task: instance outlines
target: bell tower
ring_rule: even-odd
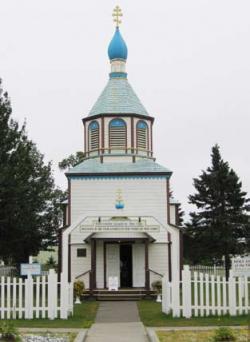
[[[116,5],[113,14],[114,21],[116,25],[114,34],[108,47],[108,55],[111,67],[108,83],[92,108],[88,116],[83,119],[85,138],[85,148],[86,158],[100,158],[101,162],[116,161],[120,162],[122,160],[134,162],[139,159],[146,158],[153,159],[153,143],[152,130],[154,118],[149,115],[129,83],[127,79],[126,64],[128,53],[127,46],[120,32],[119,26],[121,22],[120,18],[122,15],[121,9]]]

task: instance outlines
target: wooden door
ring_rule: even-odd
[[[106,249],[106,259],[107,267],[106,284],[108,284],[108,281],[109,277],[118,277],[118,283],[120,287],[120,248],[119,244],[107,244]]]
[[[145,244],[141,243],[137,243],[133,244],[133,287],[145,287]]]

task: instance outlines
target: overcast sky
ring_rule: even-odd
[[[220,144],[222,156],[238,174],[242,181],[244,191],[250,192],[250,21],[250,0],[166,0],[150,1],[120,0],[119,4],[123,11],[123,20],[121,32],[128,46],[127,68],[129,81],[149,113],[155,117],[154,132],[154,152],[158,162],[172,170],[172,188],[177,199],[181,201],[185,210],[189,210],[187,196],[194,191],[192,178],[198,176],[210,163],[211,147],[216,143]],[[35,141],[40,151],[45,154],[47,160],[53,160],[56,180],[58,186],[66,187],[66,178],[57,168],[57,164],[61,159],[78,150],[83,150],[83,128],[81,119],[86,116],[107,82],[110,67],[107,55],[107,48],[114,31],[111,14],[117,2],[109,0],[102,1],[92,0],[0,0],[0,76],[3,80],[3,85],[11,97],[14,116],[21,124],[26,117],[29,137]]]

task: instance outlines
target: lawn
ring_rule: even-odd
[[[74,315],[66,320],[58,319],[53,320],[45,319],[35,319],[27,320],[22,319],[12,320],[15,327],[23,327],[32,328],[30,327],[39,328],[89,328],[95,320],[96,312],[99,304],[95,301],[85,301],[80,304],[76,304],[74,307]],[[0,321],[3,322],[3,320]]]
[[[250,324],[250,319],[248,315],[231,317],[229,316],[220,316],[198,317],[193,318],[189,319],[183,318],[174,318],[170,315],[162,314],[161,307],[161,303],[157,303],[154,301],[147,300],[143,300],[138,302],[138,306],[140,317],[144,325],[149,326],[156,327],[173,326],[171,327],[180,326],[237,326],[242,325],[246,326]]]
[[[215,330],[210,330],[212,331],[168,331],[170,332],[157,331],[157,335],[159,338],[160,342],[173,342],[171,341],[180,342],[206,342],[211,341],[211,339],[214,334]],[[250,340],[248,340],[249,334],[248,336],[248,331],[244,329],[240,330],[237,330],[237,334],[235,334],[237,337],[237,342],[246,342]]]

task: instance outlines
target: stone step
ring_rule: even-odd
[[[113,297],[100,296],[96,297],[96,300],[99,301],[139,301],[143,299],[144,298],[138,297],[132,297],[134,298],[128,297]]]
[[[86,291],[82,297],[87,299],[88,298],[95,298],[96,300],[105,301],[135,301],[150,297],[152,299],[156,298],[156,294],[154,291],[150,291],[134,289],[121,289],[117,291],[109,291],[106,289],[97,289],[99,290],[94,290],[91,295],[91,291]]]
[[[114,293],[110,293],[108,294],[105,293],[101,294],[97,294],[94,296],[98,299],[96,300],[118,300],[116,301],[123,300],[140,300],[143,298],[145,298],[146,294],[130,294]]]
[[[156,292],[151,290],[149,291],[145,290],[127,289],[120,289],[117,291],[110,291],[106,289],[100,289],[96,290],[93,290],[93,294],[106,294],[104,293],[111,294],[109,293],[116,294],[146,294],[155,295],[156,293]],[[90,294],[90,291],[86,289],[85,294]]]

